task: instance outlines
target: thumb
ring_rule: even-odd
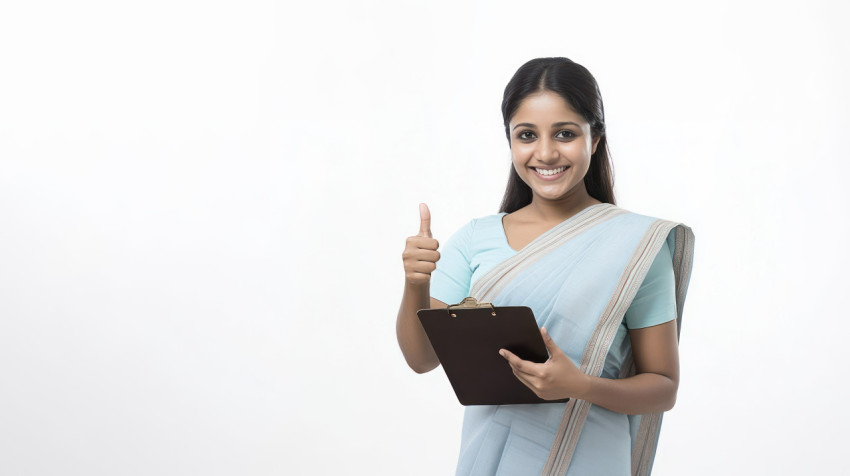
[[[420,225],[419,236],[423,236],[427,237],[432,238],[430,227],[431,218],[429,209],[425,203],[420,203],[419,207],[420,215]]]
[[[557,354],[563,353],[548,333],[545,327],[541,327],[541,334],[547,349],[549,352],[550,356],[554,357]]]

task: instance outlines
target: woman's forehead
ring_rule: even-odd
[[[510,121],[513,124],[524,122],[529,123],[535,123],[535,121],[545,121],[542,125],[546,125],[546,122],[554,123],[567,121],[582,124],[586,122],[582,116],[576,112],[566,100],[556,93],[548,91],[531,94],[522,100],[517,110]]]

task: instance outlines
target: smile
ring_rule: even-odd
[[[552,169],[543,169],[531,167],[539,177],[547,180],[551,180],[556,178],[562,175],[570,166],[563,166],[558,168]]]

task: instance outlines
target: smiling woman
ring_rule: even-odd
[[[545,90],[530,95],[523,101],[512,118],[511,154],[514,168],[523,182],[536,181],[538,193],[550,200],[562,199],[564,201],[575,199],[578,194],[587,194],[582,183],[589,168],[591,157],[595,152],[601,136],[593,137],[588,123],[562,98],[558,94]],[[539,126],[532,121],[540,122]]]
[[[505,89],[502,111],[512,161],[508,184],[499,213],[473,219],[449,238],[441,252],[430,232],[430,211],[420,204],[420,233],[409,238],[402,256],[406,275],[405,291],[397,319],[397,339],[408,365],[421,374],[440,365],[415,313],[423,307],[445,307],[469,296],[497,306],[527,306],[532,309],[551,357],[544,364],[525,361],[503,348],[500,352],[518,380],[544,400],[571,399],[565,402],[518,405],[466,406],[457,475],[532,474],[561,475],[650,475],[663,413],[675,404],[679,378],[678,337],[693,257],[693,234],[687,225],[627,211],[615,205],[602,102],[595,79],[584,67],[564,58],[541,58],[529,61],[518,70]]]

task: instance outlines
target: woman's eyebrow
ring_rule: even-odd
[[[566,125],[573,125],[580,128],[579,124],[572,122],[558,122],[553,124],[552,123],[552,128],[565,126]],[[529,123],[520,123],[513,127],[514,131],[517,127],[523,126],[531,128],[535,128],[537,127],[533,124]]]

